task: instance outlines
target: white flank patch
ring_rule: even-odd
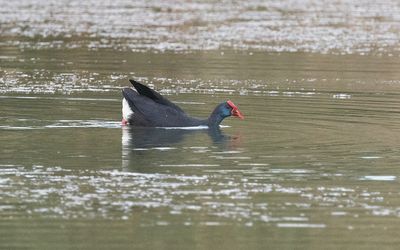
[[[129,120],[129,119],[134,113],[130,107],[128,103],[125,98],[123,98],[122,103],[122,115],[125,120]]]

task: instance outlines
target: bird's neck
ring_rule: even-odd
[[[207,120],[208,126],[211,127],[218,127],[220,123],[224,120],[225,116],[224,118],[218,111],[218,106],[211,114]]]

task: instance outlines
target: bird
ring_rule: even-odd
[[[232,101],[228,100],[219,104],[207,118],[201,119],[190,116],[178,106],[154,90],[134,80],[129,80],[133,87],[127,87],[122,89],[122,93],[123,97],[122,102],[122,125],[126,125],[138,127],[182,127],[207,126],[210,128],[214,128],[219,127],[220,123],[227,117],[232,116],[244,119],[243,115]]]

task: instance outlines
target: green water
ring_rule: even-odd
[[[245,115],[245,120],[231,118],[224,121],[220,134],[204,130],[128,129],[120,126],[121,95],[120,88],[128,85],[127,78],[136,76],[121,68],[120,74],[127,77],[109,82],[109,72],[86,64],[93,56],[107,58],[109,51],[97,51],[75,60],[76,70],[67,70],[54,64],[49,65],[48,76],[39,81],[31,92],[18,92],[18,87],[27,86],[36,78],[29,74],[37,68],[23,62],[2,70],[28,76],[24,78],[16,76],[17,82],[1,96],[1,224],[1,248],[103,248],[135,246],[139,248],[206,248],[217,246],[226,249],[236,248],[293,247],[311,248],[345,246],[362,247],[365,241],[372,247],[396,245],[400,199],[398,190],[399,94],[393,81],[394,71],[386,73],[397,61],[391,58],[348,57],[293,54],[288,55],[256,53],[251,56],[240,53],[198,53],[175,55],[161,54],[125,53],[128,65],[130,58],[150,59],[155,63],[143,64],[144,81],[152,84],[191,114],[206,117],[216,104],[227,99],[233,100]],[[46,93],[55,77],[67,73],[81,79],[90,74],[95,76],[90,90],[83,88],[81,80],[69,85],[68,94],[62,92]],[[46,58],[47,51],[25,51],[22,55],[34,53],[37,58]],[[196,59],[197,65],[197,72],[192,72],[188,61]],[[356,65],[343,70],[343,63]],[[247,64],[231,63],[245,59]],[[170,65],[168,69],[154,65]],[[242,75],[250,71],[254,77]],[[66,83],[70,78],[60,78]],[[173,57],[173,66],[168,62]]]
[[[400,136],[400,58],[386,51],[362,53],[352,47],[351,53],[325,53],[314,40],[302,40],[308,46],[315,46],[311,54],[298,43],[283,52],[263,44],[262,48],[204,47],[193,42],[193,37],[176,37],[183,44],[195,43],[198,49],[181,51],[173,40],[165,39],[168,51],[158,50],[156,41],[143,39],[131,49],[109,46],[88,47],[87,43],[100,37],[68,31],[79,38],[54,36],[59,26],[52,26],[41,19],[46,12],[34,14],[35,6],[23,1],[18,5],[5,5],[3,16],[13,16],[13,9],[19,7],[37,21],[28,30],[38,36],[12,33],[12,27],[22,28],[10,19],[2,20],[4,32],[0,47],[0,249],[281,249],[396,248],[400,242],[398,238],[400,209],[399,177]],[[150,129],[121,127],[121,89],[129,85],[129,78],[136,79],[154,88],[194,116],[206,118],[218,103],[230,99],[237,105],[245,116],[244,120],[229,118],[222,123],[221,132],[204,129]],[[122,20],[115,32],[105,25],[106,35],[96,29],[93,33],[127,45],[134,41],[127,36],[129,20]],[[81,13],[83,19],[98,20],[97,11],[110,12],[110,18],[117,18],[118,8],[99,7],[98,11],[80,10],[73,4],[66,7],[71,13]],[[157,13],[169,21],[169,15],[184,15],[177,9],[166,11],[155,2],[148,8],[138,5],[137,9]],[[259,12],[274,12],[275,8],[247,7],[255,16],[243,24],[257,22]],[[211,44],[226,41],[229,37],[211,37]],[[218,5],[223,13],[234,13],[236,8],[232,8]],[[202,9],[208,6],[182,4],[182,8]],[[376,25],[393,25],[378,18]],[[228,21],[227,27],[235,27],[237,19]],[[62,27],[73,22],[73,18],[60,23]],[[161,36],[165,30],[160,28],[154,36]],[[43,28],[51,33],[47,36],[40,33]],[[136,33],[141,30],[138,24],[132,28]],[[333,24],[326,29],[341,29]],[[149,44],[148,49],[142,50],[143,44]],[[117,7],[125,1],[116,1]]]

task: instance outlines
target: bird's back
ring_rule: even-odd
[[[177,127],[192,126],[207,125],[207,121],[189,117],[182,109],[178,109],[169,103],[161,103],[156,101],[152,98],[150,98],[146,95],[142,95],[136,91],[130,88],[125,88],[123,91],[123,95],[127,102],[133,113],[128,120],[129,124],[136,126],[155,127]]]

